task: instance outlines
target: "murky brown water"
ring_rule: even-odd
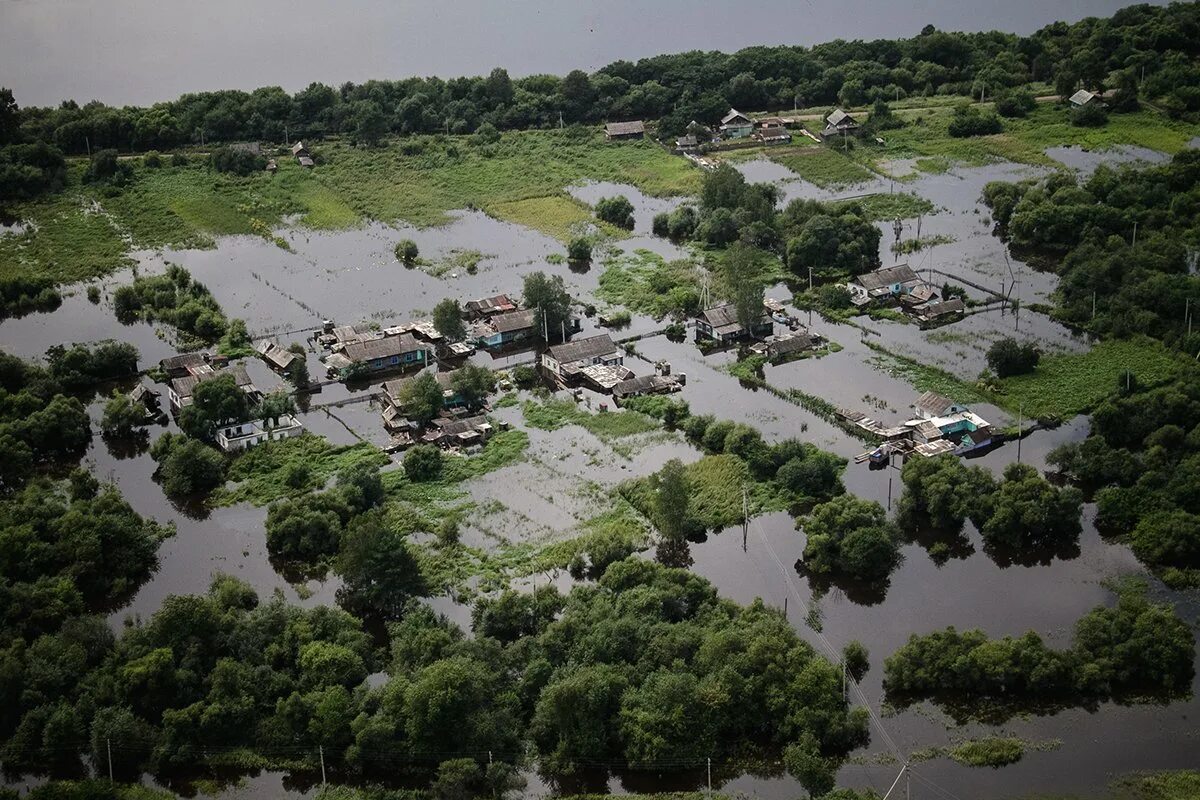
[[[717,533],[692,546],[693,570],[713,581],[724,595],[745,603],[757,597],[787,609],[798,632],[816,641],[804,620],[806,604],[818,607],[824,633],[836,648],[855,638],[869,647],[873,665],[862,687],[874,706],[881,700],[882,660],[912,635],[951,625],[1005,635],[1032,629],[1061,645],[1076,619],[1095,605],[1112,601],[1103,579],[1142,572],[1126,546],[1102,540],[1090,523],[1095,510],[1088,506],[1077,553],[1065,551],[1022,566],[985,553],[977,533],[968,526],[965,543],[947,561],[935,561],[919,542],[904,546],[904,560],[883,593],[850,586],[815,586],[792,569],[805,543],[790,516],[774,513],[755,520],[744,552],[740,528]],[[600,264],[583,273],[545,261],[562,246],[542,234],[465,211],[444,227],[420,231],[377,224],[339,233],[286,230],[294,254],[251,236],[225,239],[213,250],[140,255],[144,269],[160,269],[164,258],[183,264],[211,288],[230,316],[243,316],[252,330],[299,342],[325,316],[341,322],[400,321],[428,311],[438,300],[519,291],[521,275],[537,268],[561,276],[581,301],[593,300]],[[1032,740],[1062,739],[1056,752],[1035,752],[1003,770],[974,770],[940,759],[920,766],[919,772],[962,797],[996,798],[1037,791],[1098,792],[1114,772],[1194,766],[1200,746],[1193,719],[1200,709],[1195,699],[1164,707],[1103,705],[1093,712],[1078,710],[1011,720],[999,729]],[[462,530],[465,544],[494,549],[518,541],[552,541],[605,508],[608,491],[625,478],[652,473],[669,458],[695,459],[700,455],[677,437],[655,434],[614,447],[575,426],[555,431],[530,430],[529,458],[466,484],[481,514]],[[203,591],[217,570],[240,576],[262,592],[279,591],[295,603],[334,603],[337,578],[311,582],[299,593],[270,565],[263,536],[264,509],[242,504],[197,515],[170,503],[151,478],[155,466],[146,453],[115,453],[97,438],[86,458],[98,477],[114,480],[136,510],[178,528],[160,550],[160,570],[112,620],[153,613],[167,594]],[[689,340],[678,344],[658,335],[636,343],[640,360],[627,360],[640,373],[662,358],[689,377],[683,397],[694,411],[754,424],[771,440],[795,435],[849,458],[865,448],[838,427],[766,391],[746,389],[724,370],[737,356],[730,352],[703,356]],[[1026,168],[1002,165],[917,178],[903,187],[927,197],[942,210],[922,220],[922,233],[954,236],[915,266],[945,270],[996,288],[1009,269],[976,201],[985,181],[1030,174]],[[905,382],[878,369],[859,329],[814,320],[813,328],[844,346],[838,353],[765,369],[773,386],[799,389],[887,421],[901,421],[917,393]],[[117,325],[107,301],[93,307],[79,290],[56,312],[0,322],[4,349],[35,357],[53,343],[115,338],[137,343],[147,364],[173,352],[149,325]],[[983,367],[982,352],[993,338],[1017,331],[1013,315],[991,310],[934,332],[887,321],[865,323],[887,347],[971,378]],[[371,401],[324,409],[331,402],[365,396],[375,387],[331,385],[308,399],[303,424],[336,444],[384,441],[377,408]],[[888,730],[905,752],[997,730],[980,725],[956,728],[926,705],[884,719]],[[648,247],[672,259],[686,253],[646,233],[651,215],[671,206],[616,184],[588,184],[572,191],[585,202],[624,192],[636,205],[637,229],[621,248]],[[436,278],[396,264],[391,247],[403,235],[416,239],[424,257],[434,261],[456,249],[484,252],[478,271]],[[887,504],[901,493],[898,471],[850,465],[843,478],[849,492]],[[1039,314],[1022,312],[1019,331],[1050,351],[1078,351],[1088,344]],[[1050,448],[1087,435],[1087,420],[1077,419],[1055,430],[1035,432],[1022,443],[1022,460],[1043,468]],[[884,748],[877,736],[862,760],[842,769],[841,783],[885,790],[898,768],[872,763]],[[236,794],[252,797],[311,794],[312,782],[265,772],[245,779]],[[723,789],[783,799],[801,791],[788,777],[716,776]],[[607,782],[610,789],[652,791],[703,786],[703,773],[668,776],[628,775]],[[793,196],[830,196],[759,161],[741,165],[754,180],[779,180]],[[1025,299],[1047,296],[1055,279],[1009,259]],[[440,596],[426,602],[461,624],[469,625],[469,607]],[[999,473],[1017,454],[1008,444],[972,461]],[[1195,598],[1168,592],[1152,580],[1153,592],[1176,603],[1189,620],[1200,618]],[[521,588],[551,581],[567,590],[572,580],[562,571],[516,581]],[[475,360],[497,368],[533,359],[528,350],[496,359],[480,353]],[[249,364],[255,383],[267,389],[281,382],[264,364]],[[637,315],[623,335],[653,331],[660,324]],[[496,417],[520,425],[520,408],[506,408]],[[983,405],[978,413],[1000,422],[1004,413]],[[314,354],[309,354],[310,373],[322,374]],[[129,278],[119,274],[105,282],[106,289]],[[535,778],[527,793],[547,791]],[[89,411],[98,419],[102,403],[95,401]]]

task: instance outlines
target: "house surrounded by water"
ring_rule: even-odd
[[[756,338],[771,335],[774,329],[773,321],[764,307],[757,322],[754,323],[751,330],[747,331],[738,320],[735,306],[730,303],[703,310],[696,320],[696,339],[709,339],[723,344],[750,337]]]

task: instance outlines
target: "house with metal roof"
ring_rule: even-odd
[[[920,324],[925,325],[944,322],[965,316],[965,302],[960,298],[955,297],[939,302],[931,302],[914,309],[914,317]]]
[[[464,447],[483,443],[492,435],[493,428],[484,415],[458,419],[433,419],[421,437],[421,441],[441,447]]]
[[[708,339],[723,343],[728,343],[742,338],[767,336],[773,333],[774,323],[764,307],[759,318],[750,331],[746,330],[738,320],[735,306],[729,303],[703,310],[696,320],[696,339]]]
[[[160,369],[170,378],[176,378],[188,375],[192,368],[201,366],[206,364],[208,360],[206,354],[199,352],[189,352],[162,359],[159,363]]]
[[[928,420],[965,411],[967,407],[956,403],[948,397],[932,391],[927,391],[920,396],[912,407],[918,418]]]
[[[645,131],[645,124],[643,120],[609,123],[605,124],[605,136],[607,141],[634,139],[640,139],[644,137]]]
[[[907,263],[868,272],[854,278],[847,286],[851,293],[851,300],[855,305],[862,306],[874,301],[894,299],[913,290],[924,283]]]

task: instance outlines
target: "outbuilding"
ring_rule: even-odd
[[[640,139],[644,137],[645,133],[645,124],[642,120],[624,122],[608,123],[605,126],[605,136],[607,141],[636,139]]]

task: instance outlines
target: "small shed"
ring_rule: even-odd
[[[827,137],[836,135],[855,134],[859,132],[861,125],[850,115],[839,108],[835,108],[826,119],[826,126],[822,134]]]
[[[640,139],[644,137],[645,133],[645,124],[643,120],[609,123],[605,124],[605,136],[607,141],[635,139]]]

